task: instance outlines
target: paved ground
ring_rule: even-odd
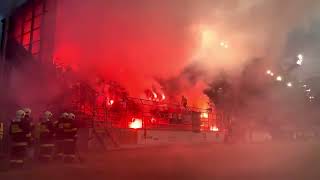
[[[17,179],[30,180],[77,180],[116,179],[144,180],[165,179],[195,179],[199,180],[212,179],[231,179],[235,180],[248,179],[288,180],[297,179],[317,180],[320,179],[320,143],[270,143],[268,144],[257,144],[209,145],[205,144],[197,145],[186,145],[129,150],[113,151],[103,154],[94,154],[86,155],[86,162],[69,165],[57,162],[47,165],[34,165],[24,170],[16,171],[0,172],[0,180],[13,180]]]

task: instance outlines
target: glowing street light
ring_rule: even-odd
[[[287,85],[288,87],[292,87],[292,83],[290,82],[288,82]]]
[[[227,49],[228,47],[229,49],[229,46],[227,42],[222,41],[221,43],[220,41],[220,46]]]
[[[282,81],[282,77],[281,76],[277,76],[276,79],[278,81]]]
[[[301,66],[303,62],[303,55],[301,54],[300,53],[297,57],[298,59],[296,63],[297,65]]]
[[[271,70],[267,70],[266,73],[270,75],[272,72]]]

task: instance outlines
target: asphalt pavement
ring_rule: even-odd
[[[61,162],[53,162],[49,164],[29,163],[25,169],[21,170],[11,170],[0,172],[0,180],[13,180],[17,179],[30,180],[81,180],[112,179],[147,180],[166,179],[170,180],[185,179],[203,180],[228,179],[233,180],[250,179],[287,180],[299,179],[316,180],[320,179],[320,143],[314,142],[303,142],[287,143],[280,142],[276,143],[256,144],[205,144],[183,145],[175,145],[110,151],[106,152],[100,152],[82,153],[83,162],[76,162],[72,164],[65,164]]]

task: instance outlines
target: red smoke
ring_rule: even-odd
[[[78,2],[74,0],[65,1],[61,0],[58,3],[58,14],[57,19],[55,60],[66,64],[70,64],[78,69],[85,76],[93,77],[99,74],[103,76],[107,79],[118,81],[126,87],[132,96],[139,96],[144,93],[144,90],[151,87],[155,76],[168,77],[177,74],[187,63],[187,59],[191,57],[191,52],[192,44],[189,27],[190,23],[183,12],[183,7],[173,6],[171,2],[166,3],[162,1],[149,3],[146,1],[126,1],[126,4],[119,1],[112,0],[108,1],[95,0]],[[182,14],[176,13],[181,10]]]

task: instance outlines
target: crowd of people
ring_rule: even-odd
[[[16,117],[12,121],[10,125],[9,132],[11,142],[10,149],[10,164],[12,168],[19,168],[24,166],[26,159],[36,159],[42,162],[49,162],[52,160],[61,160],[67,163],[73,162],[76,157],[76,147],[77,133],[78,129],[76,125],[74,114],[65,112],[61,114],[60,118],[54,121],[53,114],[49,111],[44,112],[37,125],[35,124],[31,116],[31,108],[25,108],[16,112]]]

